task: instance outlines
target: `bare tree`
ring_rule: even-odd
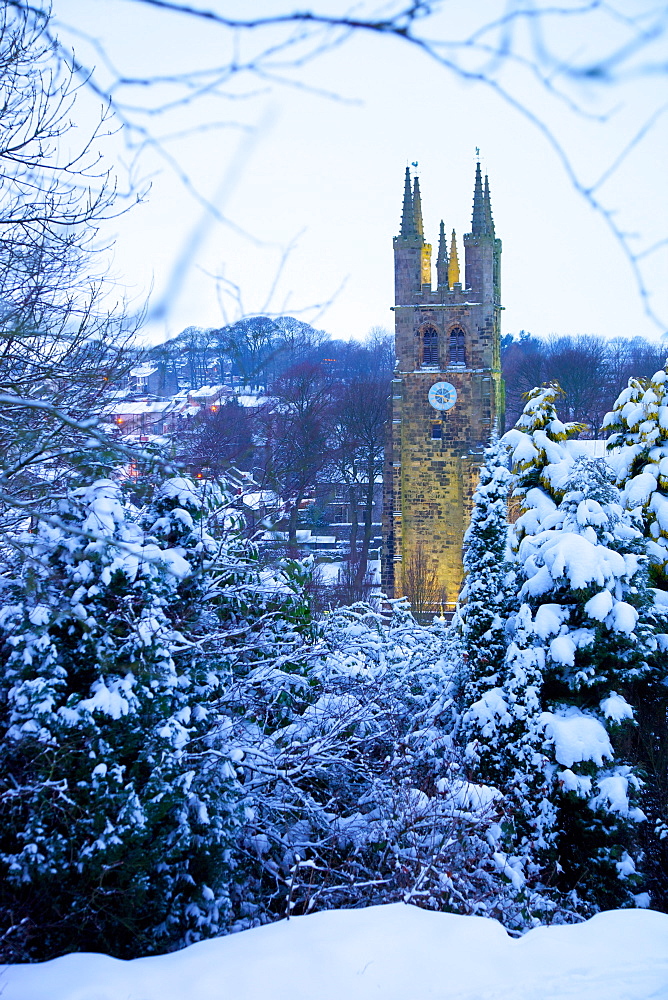
[[[265,316],[245,318],[218,332],[222,348],[232,362],[233,369],[250,388],[255,389],[265,388],[272,376],[271,363],[281,347],[278,342],[278,330],[273,320]]]
[[[206,467],[215,475],[219,475],[232,463],[244,466],[252,456],[254,447],[253,432],[253,415],[234,398],[212,409],[205,409],[202,414],[195,417],[194,426],[187,442],[187,450],[184,458],[200,471]]]
[[[364,378],[356,378],[340,387],[335,404],[334,435],[336,468],[347,489],[351,516],[350,561],[355,567],[353,575],[354,586],[362,591],[366,575],[372,532],[374,496],[377,481],[382,476],[385,438],[385,427],[389,411],[389,378],[371,374]],[[358,512],[360,501],[362,505],[362,528],[361,549],[357,551],[358,526]]]
[[[521,331],[517,339],[507,336],[502,344],[502,366],[506,395],[506,425],[512,427],[524,408],[523,394],[529,391],[535,386],[541,384],[549,378],[547,371],[545,346],[544,342],[528,333]]]
[[[586,423],[594,437],[598,437],[598,430],[608,409],[608,344],[602,337],[581,335],[577,337],[550,338],[546,347],[546,366],[550,379],[559,383],[565,393],[560,408],[560,415],[569,421],[574,420]]]
[[[591,436],[598,436],[604,414],[612,409],[615,399],[630,377],[648,377],[664,365],[666,348],[638,337],[609,340],[589,335],[570,337],[553,337],[545,341],[523,332],[518,338],[506,337],[502,354],[503,373],[506,387],[506,425],[513,425],[522,410],[524,394],[535,386],[552,381],[558,382],[563,391],[557,406],[560,418],[585,423]]]
[[[270,454],[268,470],[268,477],[290,505],[288,540],[291,547],[296,545],[299,510],[308,491],[314,488],[320,473],[330,461],[330,446],[332,393],[322,369],[317,365],[304,364],[296,366],[277,379],[270,389],[270,401],[265,408],[264,419]]]
[[[192,388],[199,388],[208,382],[207,362],[208,358],[209,337],[206,331],[194,326],[191,326],[182,331],[178,338],[179,344],[183,349],[187,362],[189,383]]]
[[[111,441],[97,426],[96,417],[111,389],[133,360],[128,348],[129,329],[123,317],[109,315],[103,304],[104,282],[90,278],[95,261],[94,243],[100,223],[113,211],[114,187],[98,158],[96,145],[106,127],[103,121],[73,154],[65,152],[73,143],[71,114],[77,88],[76,80],[57,57],[45,26],[25,4],[6,4],[0,13],[0,506],[9,521],[52,511],[75,462],[104,468],[109,460]]]
[[[414,551],[409,561],[403,568],[403,586],[404,594],[410,602],[412,611],[417,621],[424,624],[436,615],[442,612],[447,602],[446,593],[439,583],[437,571],[429,559],[423,547],[419,544]]]

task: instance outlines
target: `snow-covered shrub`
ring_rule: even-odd
[[[334,907],[358,906],[405,899],[426,907],[499,915],[514,906],[493,851],[499,836],[498,791],[465,779],[453,737],[453,681],[447,631],[443,625],[421,626],[398,604],[389,625],[370,607],[360,604],[328,614],[317,627],[313,640],[281,660],[258,662],[247,673],[248,688],[253,690],[255,674],[265,690],[285,691],[284,712],[258,714],[256,701],[243,705],[241,688],[229,694],[238,701],[225,707],[234,721],[232,738],[243,759],[247,818],[238,865],[237,927],[244,927],[296,913]]]
[[[16,539],[20,560],[18,577],[6,590],[0,620],[2,645],[0,773],[0,893],[5,955],[23,959],[49,957],[63,950],[94,949],[125,956],[167,949],[223,931],[227,922],[230,848],[239,822],[237,778],[231,762],[206,755],[210,718],[225,679],[224,670],[202,647],[201,596],[219,547],[204,529],[202,498],[188,480],[170,480],[157,492],[155,508],[142,526],[134,522],[116,484],[107,480],[74,491],[60,507],[61,528],[40,524],[35,533]]]

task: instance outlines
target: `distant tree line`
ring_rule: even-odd
[[[255,394],[257,405],[241,405],[236,396],[194,418],[178,442],[178,456],[194,473],[220,474],[231,465],[252,471],[257,483],[278,493],[287,502],[288,545],[295,548],[298,527],[325,527],[328,521],[326,510],[334,484],[349,510],[351,595],[359,596],[373,533],[374,484],[382,473],[384,434],[394,353],[391,334],[376,327],[365,341],[341,341],[294,318],[257,316],[244,319],[220,329],[187,328],[178,337],[147,352],[147,358],[159,367],[161,383],[194,387],[220,382]],[[508,335],[502,341],[502,361],[506,392],[506,426],[513,426],[523,409],[524,394],[540,383],[557,382],[564,391],[555,402],[560,419],[587,424],[586,436],[599,437],[603,419],[631,375],[650,376],[663,365],[665,348],[639,337],[611,339],[587,335],[541,339],[523,331],[517,336]],[[306,511],[304,498],[316,500]]]
[[[275,491],[286,503],[287,546],[295,552],[298,527],[325,528],[331,517],[326,508],[336,494],[348,510],[345,520],[349,523],[348,596],[361,596],[374,532],[374,490],[382,472],[385,428],[394,355],[391,334],[377,327],[364,341],[336,341],[305,323],[289,318],[251,317],[222,330],[186,330],[170,342],[147,352],[146,359],[162,367],[160,383],[196,387],[209,383],[227,383],[238,391],[217,405],[210,406],[188,421],[175,442],[177,458],[195,475],[218,476],[231,466],[251,472],[257,485]],[[246,389],[251,398],[239,400]]]
[[[596,335],[558,336],[542,339],[522,330],[518,336],[508,335],[502,339],[502,366],[506,389],[506,426],[513,426],[523,410],[523,394],[541,384],[557,382],[565,392],[556,403],[559,419],[586,423],[589,429],[585,434],[592,437],[601,436],[601,427],[605,413],[611,410],[617,397],[631,377],[651,377],[665,362],[668,346],[650,342],[640,337],[606,339]]]
[[[325,332],[292,317],[250,316],[221,328],[203,329],[189,326],[171,340],[147,350],[141,357],[157,366],[162,395],[178,382],[195,389],[215,381],[247,386],[250,391],[265,391],[288,371],[301,364],[321,365],[327,378],[345,381],[381,368],[385,370],[393,365],[393,348],[387,331],[379,327],[371,329],[367,341],[333,339]]]
[[[274,394],[300,365],[318,369],[323,386],[343,385],[358,379],[389,378],[394,361],[391,334],[379,328],[372,330],[366,342],[332,339],[324,332],[291,317],[249,317],[219,329],[188,328],[167,343],[150,349],[145,356],[159,367],[159,382],[166,394],[167,387],[185,384],[195,389],[215,381],[242,384],[254,392]],[[553,336],[544,340],[522,330],[518,335],[506,335],[502,341],[502,367],[506,390],[506,426],[512,426],[523,410],[523,395],[537,385],[557,382],[565,392],[558,402],[559,419],[587,423],[589,436],[600,436],[602,420],[631,376],[649,377],[664,364],[668,347],[637,337],[607,339],[597,335]],[[238,421],[230,408],[225,415],[235,425]],[[314,391],[321,391],[318,379],[310,380]],[[213,444],[215,438],[207,428],[206,438]],[[220,416],[217,421],[221,426],[228,421]],[[242,433],[239,442],[248,440]]]

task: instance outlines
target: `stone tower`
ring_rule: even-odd
[[[400,234],[394,239],[396,368],[392,386],[392,414],[388,434],[384,483],[382,584],[388,596],[408,596],[428,611],[455,606],[462,580],[462,545],[480,461],[494,430],[502,431],[504,403],[500,366],[500,241],[495,235],[487,176],[483,181],[479,162],[476,168],[471,233],[464,235],[465,268],[463,284],[460,278],[456,236],[453,230],[449,249],[441,220],[436,269],[437,288],[432,287],[431,246],[425,242],[419,183],[407,167]]]

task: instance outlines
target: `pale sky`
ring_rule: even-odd
[[[340,338],[362,338],[372,326],[392,327],[393,281],[392,237],[398,233],[405,166],[418,161],[426,239],[436,244],[440,219],[460,237],[470,228],[476,146],[489,176],[497,234],[503,241],[502,276],[503,332],[660,336],[668,327],[667,246],[642,259],[642,273],[658,323],[647,315],[630,263],[604,219],[575,188],[547,134],[484,82],[468,82],[401,40],[359,34],[289,73],[295,87],[246,77],[231,80],[226,98],[203,97],[162,116],[132,113],[155,136],[191,131],[166,145],[176,170],[154,149],[144,149],[133,168],[134,175],[152,181],[146,201],[108,226],[116,238],[112,272],[137,307],[152,288],[146,335],[155,343],[189,326],[219,326],[243,313],[270,312],[296,315]],[[587,116],[575,112],[565,100],[547,96],[530,70],[507,63],[495,78],[557,138],[585,187],[597,181],[655,111],[657,119],[596,194],[638,251],[668,236],[668,196],[664,179],[668,157],[667,75],[627,76],[609,85],[568,86],[567,97],[587,109]],[[228,63],[229,39],[214,26],[124,0],[54,0],[59,36],[104,74],[102,58],[70,25],[96,39],[124,76],[164,75]],[[613,18],[592,22],[564,19],[545,25],[547,42],[563,57],[576,62],[626,39]],[[451,0],[440,16],[422,25],[437,39],[449,38],[504,11],[504,2]],[[208,7],[236,17],[293,9],[276,0],[209,0]],[[179,96],[177,87],[136,88],[131,101],[144,106]],[[213,218],[178,176],[179,170],[193,190],[214,202],[231,225]],[[109,155],[127,165],[132,157],[120,135],[108,144]],[[666,40],[663,36],[642,58],[666,61]],[[317,0],[310,7],[320,12],[341,12],[343,3]],[[619,0],[625,14],[650,8],[639,0]],[[84,130],[91,110],[84,100],[78,113]],[[361,3],[355,13],[372,10],[372,3]]]

